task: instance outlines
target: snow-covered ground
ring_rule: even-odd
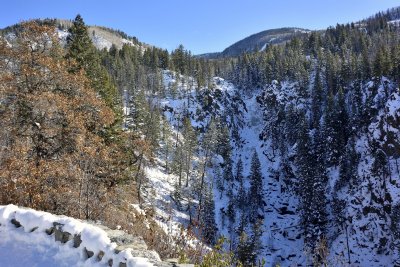
[[[150,267],[154,265],[144,258],[133,257],[130,253],[128,249],[115,254],[114,250],[117,245],[111,242],[106,233],[101,229],[95,226],[81,222],[72,218],[61,216],[56,216],[49,213],[37,211],[29,209],[19,208],[13,205],[0,206],[0,266],[4,267],[35,266],[109,266],[109,260],[112,259],[114,266],[118,266],[120,262],[126,262],[127,266],[136,267]],[[80,245],[74,249],[74,240],[72,239],[65,243],[55,240],[54,234],[50,235],[45,231],[54,226],[54,223],[62,224],[62,231],[68,232],[72,235],[79,235],[81,239]],[[85,248],[94,253],[93,257],[88,258]],[[15,223],[11,222],[13,219],[20,223],[21,227],[16,227]],[[102,260],[98,260],[98,256],[101,251],[103,253]]]

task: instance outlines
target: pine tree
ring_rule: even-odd
[[[235,178],[239,183],[239,187],[238,192],[236,198],[237,207],[241,210],[244,211],[246,204],[247,191],[244,185],[243,168],[243,164],[241,158],[239,158],[236,169],[236,173]]]
[[[312,94],[312,105],[311,109],[312,113],[312,127],[315,128],[319,127],[319,123],[321,115],[321,109],[323,97],[323,89],[319,70],[317,70],[315,76],[313,89]]]
[[[185,118],[183,122],[183,132],[184,142],[183,146],[184,154],[184,167],[186,175],[186,181],[185,186],[188,187],[189,183],[189,179],[191,170],[192,162],[193,155],[197,145],[197,136],[191,124],[190,118],[186,117]]]
[[[218,229],[217,229],[215,221],[215,206],[213,194],[211,186],[206,189],[206,193],[204,199],[204,203],[200,211],[201,214],[200,219],[201,233],[203,238],[206,243],[211,245],[215,245],[217,234]]]
[[[315,134],[313,143],[309,132],[307,124],[303,119],[303,125],[299,137],[297,148],[297,155],[296,164],[297,164],[299,180],[298,193],[300,197],[300,212],[301,224],[304,230],[305,240],[305,245],[313,251],[318,241],[322,238],[325,233],[325,226],[327,221],[326,206],[327,201],[326,199],[325,190],[327,179],[325,168],[324,143],[322,136],[322,131],[318,129]]]
[[[162,133],[163,149],[165,157],[164,156],[165,164],[165,169],[168,174],[169,172],[170,167],[169,163],[171,160],[170,158],[172,154],[173,143],[172,138],[172,131],[167,121],[163,120],[162,123]]]
[[[93,76],[94,73],[90,71],[95,67],[97,67],[93,65],[98,65],[99,60],[96,56],[95,48],[89,36],[87,27],[84,22],[82,17],[78,14],[74,20],[72,26],[69,30],[69,34],[67,38],[67,51],[66,58],[69,60],[74,59],[78,63],[74,66],[71,66],[71,71],[76,72],[82,69],[84,69]]]
[[[206,169],[207,167],[210,163],[210,161],[214,154],[216,150],[216,146],[217,132],[216,124],[214,119],[211,119],[211,120],[208,126],[207,131],[204,135],[203,138],[201,145],[204,155],[204,160],[202,168],[200,174],[200,180],[199,193],[198,191],[199,197],[199,209],[201,210],[203,205],[204,197],[204,193],[206,173]]]
[[[188,57],[188,53],[185,49],[183,45],[181,44],[181,45],[171,53],[171,59],[174,69],[174,70],[183,75],[184,75],[187,73],[188,69],[188,63],[187,61]]]
[[[258,214],[258,210],[263,207],[263,198],[264,194],[263,189],[263,179],[261,171],[261,165],[258,157],[258,153],[254,150],[252,157],[249,177],[250,183],[249,195],[250,205],[250,221],[256,221]]]
[[[340,88],[335,102],[332,95],[329,96],[326,110],[325,115],[325,128],[326,136],[328,147],[328,162],[329,166],[338,165],[341,157],[344,153],[346,144],[349,136],[348,125],[349,121],[343,90]]]
[[[306,190],[313,190],[313,197],[311,203],[307,203],[310,205],[312,212],[311,217],[312,217],[310,226],[312,231],[310,241],[313,247],[317,243],[323,238],[326,233],[327,215],[326,208],[327,202],[326,191],[326,187],[328,180],[326,172],[325,155],[325,144],[322,131],[317,131],[315,134],[313,146],[313,161],[312,161],[314,168],[311,179],[312,187]],[[307,243],[307,237],[306,240]]]
[[[236,211],[235,207],[236,205],[234,197],[230,197],[229,200],[228,206],[227,207],[226,214],[228,218],[230,223],[233,224],[235,223]]]
[[[253,266],[253,265],[255,261],[255,256],[251,246],[251,241],[249,236],[245,231],[241,231],[239,237],[239,242],[236,251],[236,255],[238,262],[239,262],[244,266]]]
[[[67,52],[65,57],[70,63],[69,71],[73,73],[77,73],[82,70],[84,70],[89,78],[91,85],[103,98],[106,102],[108,106],[112,108],[116,114],[119,114],[119,99],[117,90],[104,67],[101,65],[100,58],[89,36],[87,27],[84,22],[81,16],[78,14],[73,22],[73,24],[69,30],[69,34],[67,40]]]
[[[235,179],[236,181],[243,182],[244,177],[243,176],[243,163],[241,158],[239,158],[239,159],[236,166]]]
[[[263,231],[262,228],[263,220],[257,220],[251,225],[251,229],[247,229],[244,226],[241,230],[239,237],[239,242],[236,251],[236,255],[239,262],[245,266],[258,266],[257,259],[262,248],[262,243],[261,239]],[[251,233],[247,233],[251,231]]]
[[[303,124],[299,135],[299,139],[297,145],[296,165],[297,165],[299,181],[298,184],[298,193],[300,197],[300,208],[301,212],[300,214],[302,227],[305,228],[305,235],[307,236],[309,231],[308,228],[311,224],[312,218],[311,214],[312,214],[311,204],[313,197],[313,193],[312,186],[313,188],[312,179],[313,172],[312,169],[312,164],[310,152],[311,148],[311,142],[308,129],[307,123],[303,119]]]

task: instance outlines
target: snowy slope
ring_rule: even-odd
[[[271,161],[265,156],[272,153],[269,148],[269,143],[265,144],[259,137],[263,127],[263,121],[261,115],[261,106],[256,102],[257,92],[252,97],[245,100],[248,111],[245,116],[246,125],[242,130],[242,138],[246,141],[244,147],[236,152],[243,155],[242,160],[244,164],[244,174],[248,175],[250,171],[250,156],[255,148],[260,158],[264,182],[264,189],[265,195],[264,200],[266,204],[264,207],[264,236],[263,234],[264,255],[259,256],[265,259],[268,264],[279,264],[284,267],[284,262],[280,262],[283,258],[291,261],[304,264],[304,259],[301,250],[303,242],[299,236],[297,227],[299,219],[296,210],[298,202],[296,197],[289,193],[285,193],[284,188],[285,187],[281,180],[277,181],[275,176],[271,172],[279,162],[279,157],[275,161]]]
[[[250,170],[251,156],[254,150],[258,153],[261,162],[265,195],[264,220],[263,250],[259,257],[266,259],[267,266],[273,263],[278,263],[282,266],[286,266],[284,261],[289,264],[296,263],[305,263],[306,259],[303,250],[303,241],[297,227],[299,218],[296,214],[297,198],[285,190],[285,186],[270,173],[280,163],[278,158],[273,162],[269,161],[266,155],[271,154],[268,142],[260,140],[259,136],[263,129],[264,122],[262,116],[263,112],[256,98],[262,93],[259,89],[249,95],[242,92],[229,82],[217,77],[213,79],[213,89],[202,88],[199,94],[206,93],[212,100],[212,108],[205,109],[201,99],[196,98],[195,83],[191,89],[191,80],[182,82],[183,77],[179,77],[177,96],[164,98],[161,102],[167,120],[176,133],[178,122],[186,111],[190,114],[192,126],[200,130],[207,126],[212,116],[224,118],[231,129],[235,126],[239,128],[240,140],[237,144],[232,138],[231,143],[233,150],[232,160],[235,165],[241,157],[244,169],[244,177],[248,176]],[[230,232],[223,214],[228,204],[229,199],[225,193],[221,194],[218,190],[216,184],[213,185],[214,190],[216,221],[220,234],[229,238]],[[152,169],[149,174],[150,178],[162,197],[168,200],[174,189],[173,185],[177,178],[170,175],[169,179],[157,169]],[[166,71],[164,75],[165,86],[169,86],[177,81],[176,74]],[[183,212],[173,211],[176,215],[171,218],[176,222],[187,225],[188,221]],[[213,179],[219,171],[218,164],[208,170],[209,182],[216,183]],[[282,100],[293,98],[290,93],[294,85],[288,83],[284,85],[287,92],[281,95]],[[186,92],[191,91],[190,98],[183,98],[179,96],[179,92]],[[234,118],[225,117],[227,110],[233,110]],[[239,185],[235,182],[233,186],[234,190],[238,189]],[[236,222],[241,221],[238,213]],[[244,185],[249,188],[248,180]],[[162,214],[166,213],[158,211]]]
[[[161,100],[165,116],[175,132],[178,131],[178,122],[187,111],[190,115],[192,126],[200,130],[209,123],[211,116],[225,118],[230,128],[238,127],[241,141],[237,143],[231,140],[233,151],[232,159],[235,166],[239,158],[244,162],[244,176],[249,175],[251,156],[254,150],[258,153],[262,167],[265,205],[263,210],[264,218],[263,249],[259,256],[265,259],[267,266],[304,266],[312,262],[310,253],[304,250],[304,244],[298,208],[299,200],[285,180],[284,174],[278,172],[283,161],[273,150],[272,139],[268,136],[260,136],[266,123],[263,119],[264,112],[257,100],[266,93],[275,95],[276,102],[294,105],[299,110],[310,103],[299,96],[299,85],[294,82],[273,82],[262,90],[253,90],[251,94],[246,94],[228,82],[220,78],[214,78],[212,89],[203,88],[197,94],[211,98],[211,108],[205,108],[202,98],[196,98],[195,85],[189,80],[182,82],[183,77],[179,77],[177,96],[173,97],[169,96]],[[371,195],[366,195],[370,186],[381,188],[380,182],[371,177],[369,171],[373,163],[368,141],[372,138],[379,140],[382,147],[391,147],[393,145],[388,141],[399,138],[399,130],[396,126],[400,117],[400,98],[389,81],[384,78],[378,88],[377,104],[381,103],[387,93],[392,92],[386,105],[372,122],[367,133],[358,136],[356,143],[356,151],[361,156],[358,171],[361,181],[357,188],[345,187],[338,192],[339,198],[347,200],[346,218],[353,218],[342,226],[336,226],[330,213],[327,237],[331,245],[328,258],[332,266],[347,266],[349,255],[352,266],[390,266],[397,252],[392,249],[393,253],[381,253],[382,246],[393,237],[389,236],[390,218],[382,218],[375,210],[382,209],[382,204],[370,204]],[[230,232],[222,215],[228,204],[227,194],[218,192],[216,183],[214,186],[214,193],[216,218],[219,234],[229,237]],[[399,176],[396,160],[389,158],[391,181],[387,183],[387,189],[391,196],[394,204],[399,202],[400,192],[397,180]],[[171,180],[153,170],[151,177],[155,183],[160,183],[159,188],[165,188],[160,191],[165,198],[172,194],[176,177]],[[327,169],[329,182],[326,191],[330,194],[338,181],[338,168]],[[176,82],[176,75],[168,71],[163,74],[166,87]],[[177,222],[187,225],[188,217],[181,211],[171,218]],[[374,82],[363,84],[364,101],[371,92]],[[218,176],[218,164],[208,170],[210,182],[216,182],[212,178]],[[234,118],[226,118],[225,113],[231,109],[235,109]],[[179,92],[191,92],[188,98],[179,97]],[[233,189],[237,190],[239,185],[234,181]],[[289,156],[295,152],[295,147],[288,152]],[[333,196],[328,194],[328,201],[332,201]],[[332,208],[328,202],[328,212]],[[169,181],[167,187],[163,181]],[[381,125],[388,125],[384,130]],[[250,187],[248,181],[244,185]],[[240,219],[237,214],[236,223]],[[265,116],[275,116],[271,113]]]
[[[104,49],[109,50],[113,44],[118,48],[116,49],[121,49],[124,44],[132,46],[137,46],[131,41],[111,33],[98,27],[93,26],[89,26],[88,30],[91,34],[89,35],[95,47],[100,50]],[[67,30],[63,30],[57,29],[57,33],[61,44],[65,45],[67,41],[67,38],[69,34]],[[146,48],[140,46],[142,50]]]

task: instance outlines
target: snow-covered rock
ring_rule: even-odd
[[[140,267],[169,266],[161,262],[160,258],[156,252],[147,250],[147,246],[141,238],[130,235],[120,230],[111,230],[103,226],[85,222],[63,216],[58,216],[48,213],[9,205],[0,207],[0,266],[117,266],[135,266]]]

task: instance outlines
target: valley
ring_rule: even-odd
[[[264,31],[239,41],[221,52],[195,56],[182,45],[171,51],[141,42],[121,31],[98,26],[87,26],[80,14],[72,21],[57,19],[33,20],[10,26],[0,31],[0,190],[0,237],[0,250],[18,253],[9,241],[14,238],[27,245],[27,264],[33,263],[37,251],[49,250],[59,258],[67,257],[64,266],[174,266],[171,260],[185,266],[318,266],[398,266],[400,262],[400,167],[400,93],[399,88],[400,54],[400,8],[394,8],[363,20],[315,31],[298,28],[283,28]],[[48,227],[68,227],[70,221],[74,226],[63,246],[49,241]],[[113,235],[114,231],[138,241],[140,249],[128,247],[117,251]],[[94,225],[93,235],[101,244],[85,243],[84,251],[74,243],[90,228]],[[27,234],[35,235],[46,244],[30,243]],[[58,264],[46,253],[42,265]],[[101,257],[86,252],[91,245]],[[10,267],[17,262],[9,260],[3,263]],[[101,259],[106,254],[114,262]]]

